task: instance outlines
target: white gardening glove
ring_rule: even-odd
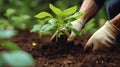
[[[93,34],[86,44],[84,48],[85,51],[91,51],[89,50],[94,51],[99,50],[103,50],[107,48],[112,46],[114,43],[115,38],[118,34],[120,30],[115,26],[111,23],[107,21],[103,26],[104,27],[102,27]]]
[[[78,19],[76,20],[72,22],[71,21],[72,27],[72,28],[76,29],[78,32],[81,31],[82,28],[84,27],[85,23],[83,19]],[[76,36],[76,35],[72,30],[71,33],[67,40],[69,42],[73,41],[73,40]]]

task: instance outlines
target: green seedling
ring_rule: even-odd
[[[43,34],[52,33],[56,31],[57,31],[56,38],[57,36],[56,40],[59,36],[60,38],[62,34],[63,36],[64,34],[68,36],[69,36],[70,32],[69,34],[68,30],[72,30],[78,35],[79,35],[78,31],[74,29],[71,29],[72,24],[70,22],[74,21],[75,20],[83,17],[84,13],[76,12],[77,10],[77,6],[74,6],[64,10],[62,10],[58,8],[51,4],[49,4],[49,7],[55,15],[53,15],[47,12],[41,12],[34,16],[37,18],[41,20],[41,23],[39,24],[34,25],[33,30],[32,28],[31,32],[38,32],[41,36]],[[45,19],[46,21],[45,23],[44,21]],[[43,23],[42,21],[43,20]],[[62,31],[63,30],[65,31]]]

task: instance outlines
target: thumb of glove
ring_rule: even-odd
[[[80,19],[76,20],[72,22],[71,21],[72,27],[72,28],[78,30],[76,31],[81,31],[81,30],[84,26],[85,23],[84,23],[83,19]],[[73,41],[73,40],[76,36],[76,35],[72,30],[71,33],[67,40],[69,42]]]

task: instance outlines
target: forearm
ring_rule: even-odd
[[[85,22],[89,21],[92,17],[94,17],[99,10],[100,8],[103,4],[102,4],[99,6],[97,1],[97,4],[95,0],[84,0],[82,5],[80,9],[80,13],[81,12],[85,13],[85,16],[83,18]],[[103,1],[103,3],[104,3],[104,2]]]

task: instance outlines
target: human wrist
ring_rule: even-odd
[[[116,17],[111,20],[110,19],[110,23],[114,24],[120,31],[120,15],[119,13]]]
[[[113,35],[116,36],[118,33],[119,35],[120,29],[117,28],[114,24],[109,21],[108,20],[105,24],[105,27],[106,31],[107,31]]]

